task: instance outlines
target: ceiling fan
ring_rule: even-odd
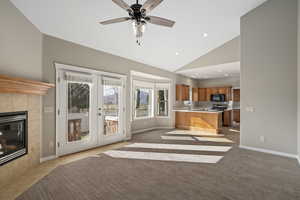
[[[153,16],[148,16],[149,13],[160,4],[164,0],[147,0],[143,5],[139,4],[139,0],[136,1],[136,3],[130,6],[122,0],[111,0],[123,9],[127,11],[129,15],[129,17],[125,17],[113,19],[101,22],[100,23],[100,24],[105,25],[116,23],[118,23],[128,21],[132,21],[134,33],[137,40],[136,41],[138,45],[141,45],[141,39],[145,31],[146,25],[148,23],[154,24],[158,25],[172,28],[174,26],[175,22],[176,21],[169,20],[164,18]]]

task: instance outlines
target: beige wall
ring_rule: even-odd
[[[175,93],[175,83],[177,82],[181,83],[196,84],[196,81],[192,81],[188,78],[180,76],[168,71],[166,71],[136,62],[126,59],[89,48],[85,47],[49,36],[44,35],[43,40],[43,80],[53,83],[55,82],[55,73],[54,62],[56,62],[78,66],[86,67],[99,70],[124,74],[129,76],[131,70],[139,71],[165,77],[171,79],[173,84],[172,89],[173,93]],[[43,143],[42,156],[45,157],[50,156],[55,154],[55,113],[43,113]],[[132,128],[130,122],[130,113],[127,108],[127,134],[131,133],[131,128],[136,132],[136,130],[150,128],[154,126],[163,126],[167,127],[174,126],[174,115],[168,120],[158,122],[154,119],[145,121],[133,122]],[[43,98],[44,106],[55,108],[55,91],[53,88],[48,95]],[[127,87],[127,99],[126,104],[128,109],[130,107],[130,87]],[[130,86],[130,81],[128,78],[127,86]],[[171,102],[172,105],[175,102]]]
[[[298,85],[297,91],[298,89],[298,102],[297,100],[298,106],[298,124],[297,122],[298,126],[298,160],[300,164],[300,4],[299,0],[298,1],[298,74],[297,72],[298,76],[298,83],[297,87]]]
[[[225,86],[240,87],[240,77],[227,77],[225,78],[218,78],[214,79],[200,80],[198,82],[198,87],[204,87],[202,88],[209,87],[214,87]]]
[[[240,61],[240,38],[239,36],[227,42],[221,46],[211,51],[195,60],[194,61],[179,69],[177,71],[185,70],[202,67],[209,66],[219,65],[227,63],[231,63]]]
[[[26,78],[40,80],[42,75],[41,69],[42,49],[42,35],[14,6],[9,0],[1,0],[0,3],[0,70],[0,74],[4,74],[14,76],[18,76]]]
[[[246,146],[265,149],[295,155],[297,154],[297,54],[297,0],[270,0],[247,14],[241,18],[241,122],[241,145]],[[246,107],[253,107],[255,112],[246,112]],[[265,136],[265,143],[260,140],[261,136]]]

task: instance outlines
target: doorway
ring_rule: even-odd
[[[56,71],[57,81],[56,96],[57,117],[56,115],[57,155],[59,156],[77,152],[104,145],[124,140],[126,136],[125,131],[125,90],[126,76],[116,74],[92,70],[60,64],[56,64]]]

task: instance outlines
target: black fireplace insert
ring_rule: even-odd
[[[28,129],[28,111],[22,112],[4,113],[0,113],[0,166],[11,161],[27,154],[28,152],[28,135],[27,137]]]

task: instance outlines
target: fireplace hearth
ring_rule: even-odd
[[[23,111],[25,112],[2,113],[0,113],[0,165],[2,165],[11,161],[27,154],[28,150],[28,141],[27,133],[28,127],[27,123],[28,115],[27,111]]]

